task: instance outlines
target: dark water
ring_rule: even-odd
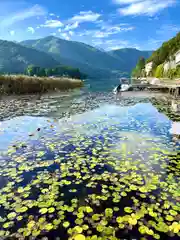
[[[54,95],[30,96],[15,98],[9,97],[1,100],[0,145],[0,235],[2,239],[50,239],[91,240],[142,239],[178,239],[180,227],[180,195],[179,180],[180,176],[179,153],[179,144],[173,140],[173,136],[169,132],[173,121],[167,97],[163,95],[141,94],[124,95],[118,101],[111,92],[88,91],[83,89]]]

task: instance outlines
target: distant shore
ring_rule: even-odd
[[[79,79],[73,79],[66,77],[52,77],[54,78],[48,77],[39,77],[35,76],[19,75],[0,75],[0,94],[24,94],[41,93],[45,93],[51,91],[66,90],[70,89],[79,88],[83,86],[83,81]]]

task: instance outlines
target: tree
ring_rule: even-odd
[[[134,77],[141,77],[144,73],[144,71],[143,71],[145,67],[145,59],[142,57],[141,57],[138,62],[135,68],[134,70],[133,68],[132,75]]]
[[[161,65],[158,65],[155,71],[155,77],[158,78],[162,78],[164,73],[164,71],[163,64],[159,64]]]
[[[52,69],[50,68],[46,68],[45,70],[46,76],[51,76],[53,73]]]
[[[45,77],[46,75],[46,73],[45,68],[41,68],[39,71],[38,76]]]
[[[40,67],[32,65],[29,65],[26,70],[26,71],[29,76],[38,75],[40,71]]]
[[[137,63],[137,67],[141,70],[145,68],[145,58],[143,57],[142,56],[139,60],[138,65]]]

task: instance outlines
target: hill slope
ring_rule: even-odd
[[[21,42],[21,44],[26,45],[24,46],[32,47],[50,54],[56,58],[56,59],[61,60],[61,58],[70,59],[77,62],[82,63],[84,63],[90,66],[96,66],[96,68],[105,69],[119,69],[121,66],[125,68],[125,64],[121,59],[118,63],[115,58],[110,56],[105,52],[103,52],[93,47],[86,44],[80,42],[70,41],[51,36],[49,36],[44,38],[36,40],[29,40]]]
[[[86,44],[80,42],[70,41],[64,40],[53,36],[49,36],[41,39],[35,40],[29,40],[21,42],[22,45],[34,48],[38,50],[41,50],[49,54],[61,63],[67,65],[78,68],[83,72],[87,74],[92,77],[93,75],[96,77],[102,77],[117,76],[117,77],[125,75],[124,72],[130,74],[131,71],[135,66],[139,56],[149,57],[151,53],[147,52],[142,52],[135,49],[122,49],[115,51],[108,52],[102,51]]]
[[[180,77],[180,65],[178,61],[178,56],[177,58],[176,54],[180,49],[180,31],[176,36],[170,39],[170,40],[163,43],[162,46],[152,53],[152,54],[146,61],[147,63],[152,62],[152,68],[148,76],[154,76],[158,78],[163,78],[163,77],[172,79],[178,77]],[[142,72],[141,70],[139,75],[143,75],[145,73],[144,68]],[[137,69],[139,64],[138,62],[135,69]],[[166,64],[166,68],[164,68],[165,66],[165,62]]]
[[[57,61],[51,56],[46,53],[38,51],[39,50],[29,48],[13,42],[8,41],[0,40],[0,72],[13,73],[23,73],[27,66],[32,64],[41,67],[50,68],[60,64],[59,63],[58,61]]]
[[[153,51],[141,51],[134,48],[123,48],[125,49],[120,49],[107,52],[112,56],[118,59],[122,59],[128,64],[130,71],[135,67],[139,58],[144,57],[146,59],[148,58],[152,55]]]
[[[163,63],[168,60],[169,60],[169,57],[173,56],[180,48],[180,31],[176,36],[171,39],[170,40],[163,43],[162,46],[155,51],[153,53],[147,60],[147,62],[149,62],[153,61],[154,65],[154,66],[158,66],[158,65]]]

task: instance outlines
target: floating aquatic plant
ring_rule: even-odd
[[[154,138],[129,132],[121,133],[117,120],[112,120],[111,126],[106,126],[105,118],[100,118],[93,125],[89,125],[89,129],[100,126],[99,123],[104,124],[101,133],[93,133],[93,137],[88,137],[77,131],[64,132],[63,136],[57,133],[43,137],[39,145],[25,147],[20,150],[13,147],[8,150],[8,160],[0,170],[0,175],[6,182],[0,189],[0,205],[2,212],[0,219],[0,234],[3,238],[14,237],[16,233],[21,238],[26,237],[33,238],[41,238],[55,234],[59,234],[59,238],[75,240],[117,240],[119,235],[128,231],[129,234],[139,231],[139,237],[148,236],[153,239],[161,239],[161,236],[170,235],[177,237],[180,231],[179,218],[180,206],[178,202],[180,197],[178,189],[179,179],[179,160],[173,158],[171,153],[164,145]],[[137,141],[130,146],[129,142],[131,137]],[[143,127],[147,129],[145,122]],[[136,150],[132,148],[136,144]]]

